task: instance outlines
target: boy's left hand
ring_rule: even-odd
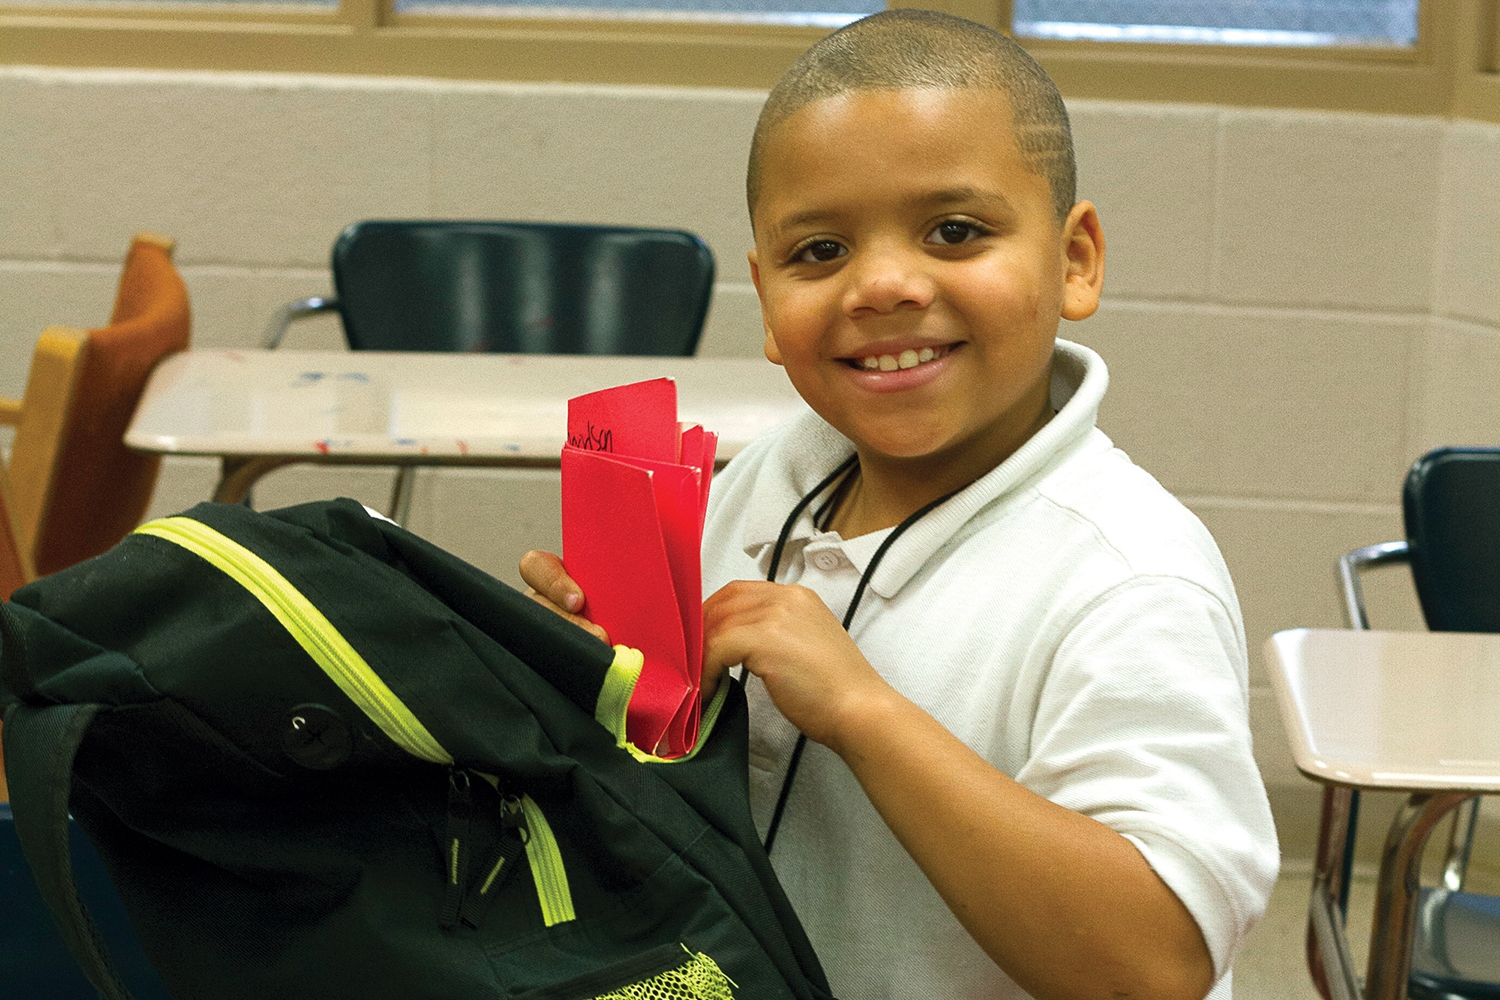
[[[845,726],[866,705],[894,691],[874,670],[821,598],[806,587],[758,581],[740,581],[727,584],[704,602],[704,686],[706,698],[728,667],[742,663],[747,671],[761,679],[781,715],[813,740],[836,749]]]

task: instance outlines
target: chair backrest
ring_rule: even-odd
[[[1405,479],[1403,506],[1413,580],[1428,627],[1435,631],[1500,632],[1500,448],[1439,448],[1418,459]]]
[[[109,326],[90,331],[50,328],[43,332],[34,357],[10,462],[17,543],[32,559],[37,574],[51,573],[106,551],[139,523],[150,501],[159,468],[159,457],[129,450],[122,440],[149,374],[161,357],[188,347],[190,318],[187,290],[171,261],[172,241],[149,234],[139,234],[128,252]]]
[[[352,349],[480,352],[686,356],[694,353],[706,314],[714,275],[713,255],[700,238],[682,231],[599,226],[506,222],[418,221],[365,221],[346,228],[333,247],[332,270],[347,339]]]
[[[10,514],[12,504],[8,478],[3,468],[0,468],[0,601],[8,600],[12,592],[30,579],[33,575],[28,566],[28,562],[16,542]],[[3,774],[0,774],[0,790],[4,785]],[[5,799],[0,794],[0,802]],[[4,754],[0,754],[1,762]]]

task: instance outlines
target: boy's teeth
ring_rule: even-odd
[[[915,349],[908,349],[897,355],[868,356],[860,359],[859,366],[866,370],[877,370],[887,372],[911,368],[919,364],[934,360],[937,356],[937,351],[929,347],[924,347],[919,351]]]

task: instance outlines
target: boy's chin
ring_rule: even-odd
[[[893,462],[919,464],[924,461],[941,459],[951,448],[954,442],[944,435],[927,435],[898,434],[894,435],[850,435],[863,459],[878,459]]]
[[[855,434],[845,433],[855,444],[863,461],[880,461],[894,467],[904,467],[907,475],[927,475],[946,480],[956,468],[980,475],[999,464],[1030,435],[1007,427],[990,429],[989,433],[965,434],[953,428],[919,428],[906,426],[896,428],[882,428],[883,433],[870,433],[871,428],[857,428]]]

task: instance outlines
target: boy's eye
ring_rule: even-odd
[[[951,220],[939,224],[930,234],[929,241],[944,245],[954,245],[963,243],[982,235],[980,230],[975,224],[956,220]]]
[[[847,251],[843,245],[833,240],[817,240],[801,248],[796,255],[796,260],[809,263],[816,262],[826,262],[845,255]]]

